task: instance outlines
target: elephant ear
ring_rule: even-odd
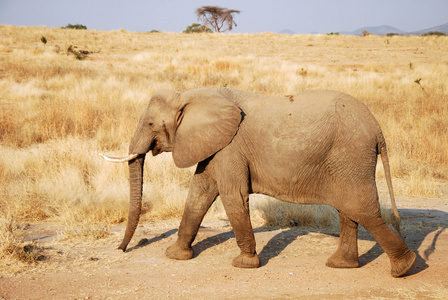
[[[173,150],[173,159],[176,165],[181,168],[189,167],[211,156],[229,144],[235,135],[242,119],[242,112],[236,105],[228,100],[218,93],[209,91],[192,95],[179,113],[178,118],[179,124],[176,133]]]

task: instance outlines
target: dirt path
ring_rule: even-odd
[[[0,299],[166,299],[171,298],[200,299],[293,298],[316,299],[402,299],[448,299],[448,200],[424,200],[429,204],[424,207],[413,204],[406,209],[402,209],[403,225],[409,247],[420,255],[407,277],[396,279],[389,275],[390,264],[386,255],[366,231],[361,230],[359,239],[360,269],[332,269],[325,266],[326,259],[336,250],[337,236],[328,232],[306,231],[300,228],[282,229],[261,228],[256,230],[257,249],[263,265],[257,269],[238,269],[231,266],[231,261],[238,253],[233,233],[221,222],[205,222],[199,233],[194,247],[195,257],[187,261],[176,261],[168,259],[164,254],[165,249],[176,240],[178,222],[165,222],[150,226],[146,224],[139,228],[129,252],[125,253],[115,250],[122,233],[118,233],[108,240],[93,243],[63,244],[48,243],[47,247],[60,255],[46,266],[11,278],[0,278]]]

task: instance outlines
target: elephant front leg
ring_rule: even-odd
[[[165,251],[168,258],[182,260],[191,259],[193,256],[193,250],[191,246],[196,236],[202,221],[206,213],[215,200],[218,195],[218,190],[215,182],[209,177],[203,173],[198,174],[197,170],[191,184],[184,211],[178,233],[178,240]]]
[[[237,244],[241,251],[240,255],[234,258],[232,262],[233,266],[241,268],[256,268],[260,266],[260,261],[256,251],[256,245],[253,230],[250,219],[248,195],[243,196],[239,193],[232,195],[221,195],[222,201],[235,235]]]
[[[328,259],[326,265],[330,267],[337,268],[355,268],[359,266],[358,255],[357,234],[358,236],[358,224],[339,212],[340,224],[340,235],[338,247],[337,251]]]

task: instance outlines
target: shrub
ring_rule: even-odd
[[[429,32],[422,35],[423,36],[447,36],[447,34],[442,32],[435,31],[433,32]]]
[[[88,28],[84,25],[80,24],[71,25],[73,24],[69,24],[66,26],[61,28],[70,29],[85,30]]]
[[[199,23],[194,23],[191,25],[187,26],[186,30],[182,32],[187,33],[197,33],[206,32],[211,33],[212,31],[211,29],[204,25],[198,24]]]
[[[81,60],[85,59],[90,52],[86,50],[76,50],[77,46],[74,46],[70,45],[67,50],[66,53],[68,56],[71,52],[74,56],[75,54],[76,59]]]

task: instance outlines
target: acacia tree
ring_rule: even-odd
[[[204,22],[204,26],[208,26],[213,28],[215,32],[219,32],[230,31],[233,29],[233,25],[237,26],[233,18],[234,18],[233,14],[241,12],[238,10],[231,10],[223,8],[216,6],[204,6],[197,9],[195,14],[198,16],[198,20],[202,20]],[[224,24],[227,24],[227,28],[222,30]]]

